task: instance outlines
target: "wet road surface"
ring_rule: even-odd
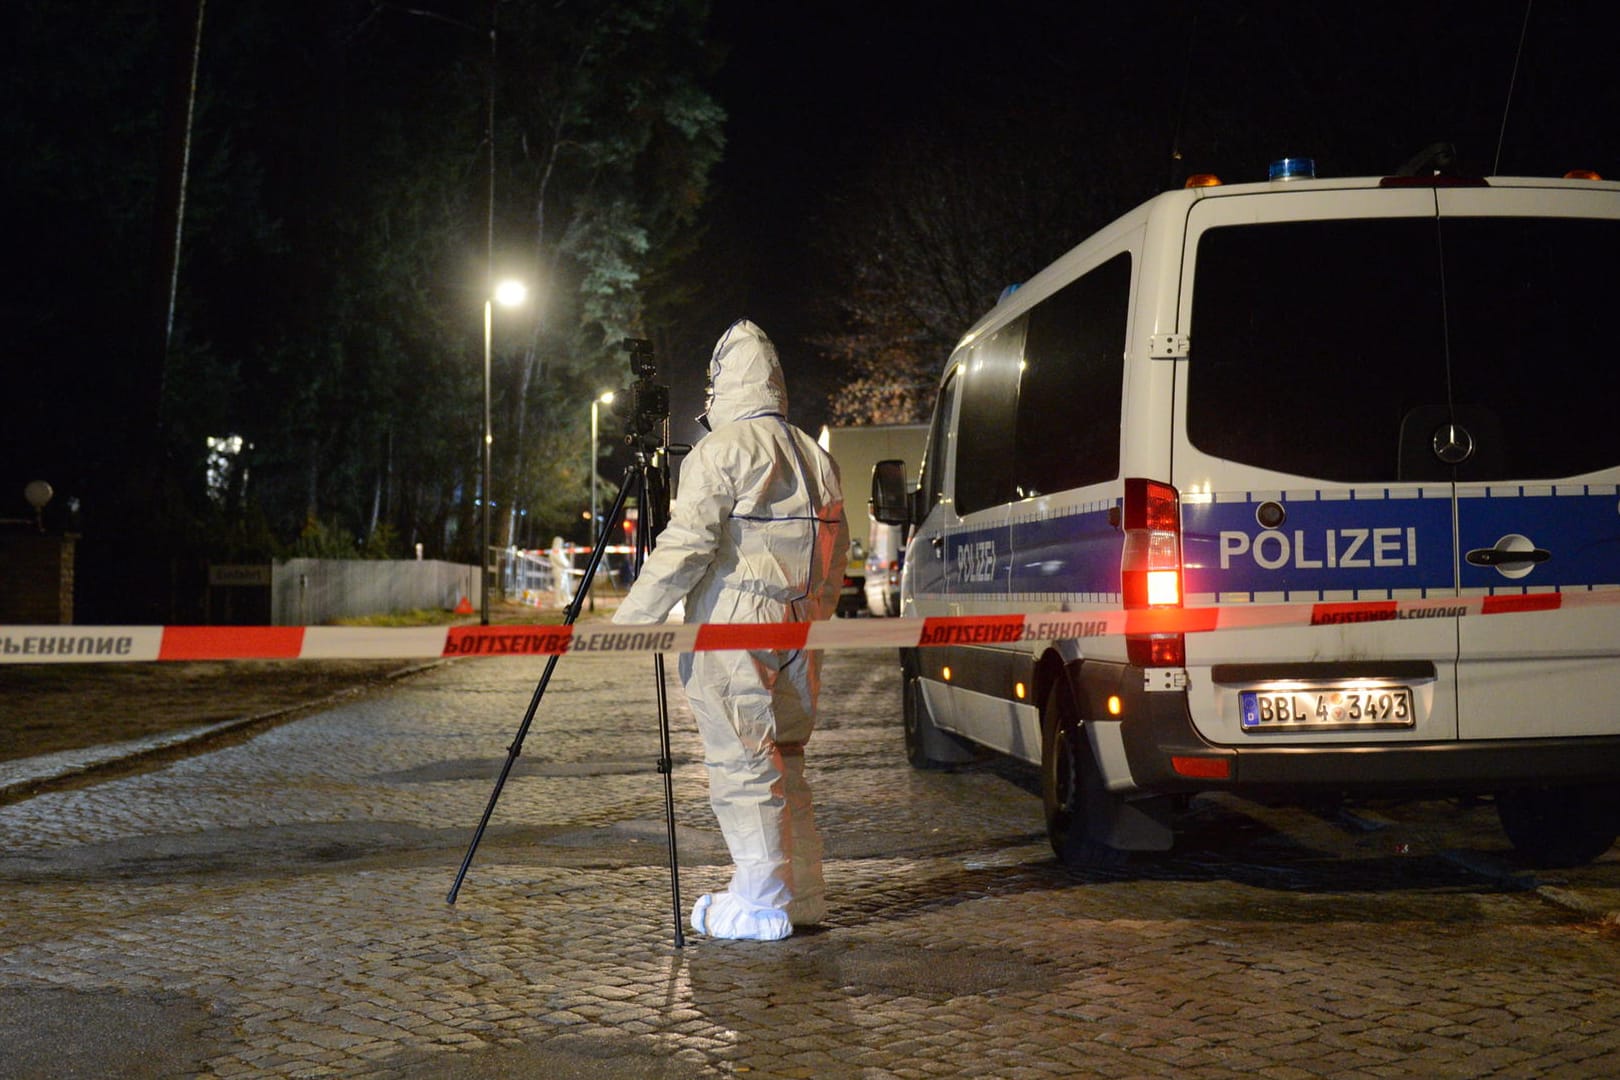
[[[825,924],[778,944],[672,940],[670,888],[651,663],[569,658],[559,668],[456,905],[445,896],[539,673],[535,660],[468,660],[416,673],[383,692],[148,772],[0,806],[0,884],[6,896],[0,947],[0,1076],[715,1076],[1524,1076],[1620,1076],[1620,940],[1600,916],[1620,888],[1620,857],[1551,878],[1514,869],[1489,807],[1434,803],[1321,814],[1220,798],[1198,800],[1172,854],[1086,874],[1057,866],[1043,837],[1033,770],[992,761],[949,773],[914,773],[902,758],[894,664],[886,653],[829,654],[822,723],[807,756],[826,843],[830,914]],[[683,906],[727,878],[726,856],[708,809],[698,741],[677,687],[671,715]]]

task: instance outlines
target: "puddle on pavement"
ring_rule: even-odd
[[[278,878],[341,867],[346,869],[441,865],[452,871],[471,839],[471,825],[429,828],[391,822],[349,821],[206,831],[194,833],[138,837],[32,852],[0,853],[0,881],[123,879],[193,875]],[[541,866],[608,867],[655,865],[667,862],[667,832],[662,818],[619,822],[597,827],[491,826],[478,848],[480,861]],[[682,865],[705,865],[728,860],[724,844],[717,832],[677,826],[676,839]]]
[[[1028,957],[963,948],[941,949],[867,942],[857,949],[819,949],[806,958],[816,979],[846,994],[881,992],[950,997],[987,994],[1008,989],[1029,990],[1052,985],[1064,977],[1063,973],[1031,964]]]
[[[212,1014],[203,1002],[175,995],[152,996],[111,992],[83,992],[54,988],[0,989],[0,1073],[16,1080],[54,1080],[59,1077],[84,1076],[139,1078],[197,1075],[216,1041],[203,1039]]]
[[[626,1076],[646,1080],[697,1080],[715,1075],[709,1066],[673,1056],[662,1045],[629,1036],[618,1038],[603,1036],[564,1035],[526,1045],[489,1047],[457,1054],[450,1060],[442,1050],[409,1052],[384,1061],[386,1075],[404,1080],[434,1080],[452,1074],[460,1080],[504,1080],[511,1077],[565,1077],[574,1080],[620,1080]]]

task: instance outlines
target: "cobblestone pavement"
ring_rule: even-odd
[[[674,949],[651,665],[570,658],[560,666],[456,906],[444,899],[533,686],[535,661],[473,660],[422,671],[383,692],[155,770],[1,807],[0,1076],[796,1077],[1315,1076],[1620,1076],[1620,942],[1605,924],[1547,899],[1620,887],[1616,856],[1552,882],[1511,870],[1485,809],[1437,804],[1383,814],[1319,815],[1219,799],[1199,800],[1174,855],[1087,875],[1058,868],[1039,832],[1039,801],[1027,769],[988,763],[949,773],[915,773],[903,764],[891,659],[871,653],[828,656],[824,723],[810,747],[833,908],[825,925],[775,945],[692,938]],[[671,715],[683,904],[726,880],[725,854],[707,807],[697,739],[677,689]]]

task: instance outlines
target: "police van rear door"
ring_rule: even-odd
[[[1298,182],[1255,185],[1198,199],[1188,212],[1179,319],[1190,343],[1187,358],[1154,361],[1177,364],[1172,482],[1181,492],[1186,603],[1193,606],[1433,599],[1425,618],[1188,634],[1189,709],[1201,734],[1217,744],[1242,747],[1315,743],[1437,741],[1456,739],[1457,576],[1450,477],[1428,444],[1437,421],[1449,416],[1445,331],[1433,191]]]
[[[1620,584],[1620,366],[1607,339],[1614,301],[1620,288],[1620,185],[1573,181],[1492,181],[1490,187],[1437,191],[1440,242],[1443,246],[1455,424],[1443,430],[1455,464],[1460,585],[1465,596],[1493,596],[1495,605],[1538,607]],[[1458,672],[1459,728],[1463,739],[1600,735],[1620,731],[1620,605],[1570,606],[1553,611],[1462,619]]]

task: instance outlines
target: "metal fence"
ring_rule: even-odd
[[[480,607],[481,593],[477,567],[434,560],[344,560],[300,558],[275,565],[271,573],[271,617],[273,625],[320,625],[334,620],[432,608],[455,610],[464,600],[475,610]],[[591,550],[587,548],[568,549],[565,561],[570,565],[566,598],[555,591],[555,570],[548,550],[491,549],[491,595],[536,607],[562,607],[577,587]],[[628,549],[612,548],[597,576],[595,594],[618,595],[628,584],[627,570]]]
[[[590,547],[568,547],[563,561],[569,565],[566,593],[560,594],[555,589],[556,575],[550,549],[528,551],[512,549],[491,552],[491,560],[499,560],[495,586],[508,601],[542,607],[560,607],[565,605],[578,587],[591,553]],[[632,552],[628,547],[609,547],[598,570],[592,597],[621,595],[629,583],[627,564]]]
[[[480,593],[477,567],[434,560],[336,560],[299,558],[275,565],[272,571],[271,592],[272,621],[274,625],[319,625],[343,617],[356,617],[429,608],[455,609],[464,598],[476,606]]]
[[[498,585],[499,591],[507,600],[533,606],[559,606],[554,591],[555,574],[547,552],[507,549],[491,552],[491,557],[498,559],[498,572],[494,580]]]

